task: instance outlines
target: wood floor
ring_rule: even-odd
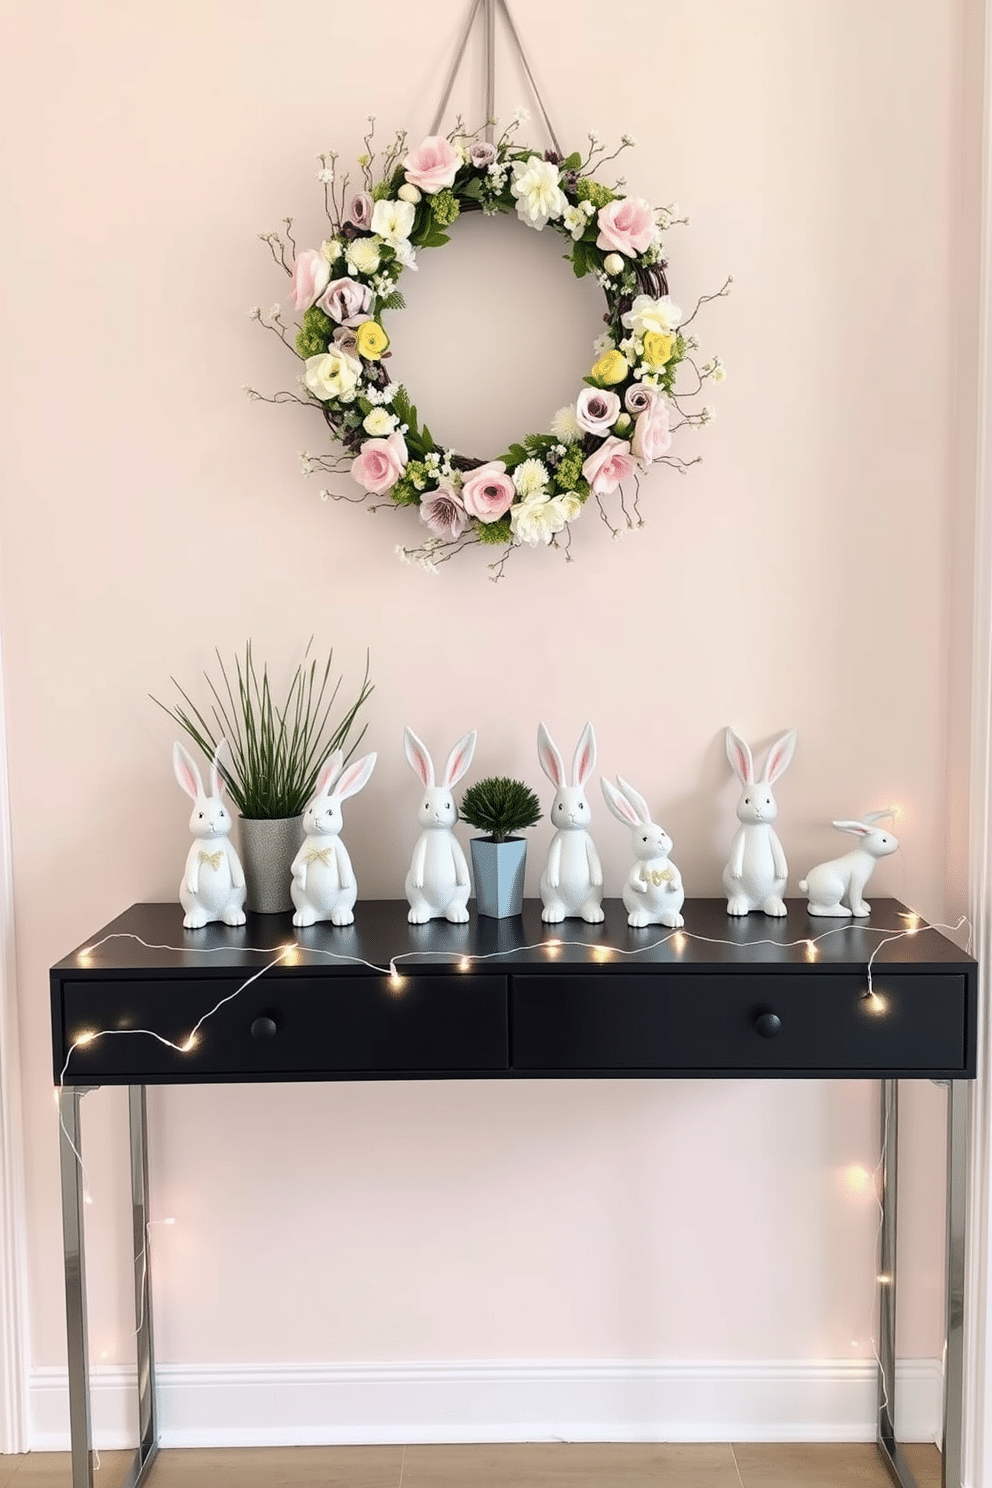
[[[613,1488],[758,1488],[891,1488],[891,1480],[873,1446],[848,1444],[800,1445],[624,1445],[538,1444],[504,1445],[239,1449],[160,1452],[147,1481],[154,1488],[343,1488]],[[63,1453],[0,1457],[0,1488],[70,1488],[69,1459]],[[935,1447],[915,1445],[904,1450],[921,1488],[940,1488],[940,1459]],[[131,1454],[104,1453],[96,1488],[117,1488]]]

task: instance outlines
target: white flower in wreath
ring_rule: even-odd
[[[582,506],[574,492],[563,496],[548,497],[546,493],[539,493],[511,507],[510,515],[512,532],[516,542],[535,546],[540,542],[550,544],[552,537],[563,529],[565,525],[577,515]]]
[[[514,161],[511,192],[517,200],[517,211],[520,218],[528,225],[538,230],[542,230],[548,221],[562,217],[569,205],[560,185],[560,174],[557,166],[533,154],[525,161]]]
[[[381,259],[379,238],[373,237],[358,237],[349,243],[346,250],[346,261],[352,273],[371,275],[379,269]]]
[[[371,230],[392,248],[397,248],[400,242],[408,240],[414,225],[415,215],[415,205],[405,200],[395,200],[381,199],[375,203],[371,221]]]
[[[549,477],[548,470],[542,461],[536,458],[532,458],[523,461],[517,466],[512,475],[513,484],[518,495],[524,499],[545,491]]]
[[[682,310],[666,295],[657,299],[647,295],[639,295],[634,300],[630,310],[623,315],[622,319],[624,326],[631,330],[635,337],[642,337],[647,333],[672,334],[681,322]]]
[[[563,223],[575,242],[581,238],[586,228],[587,222],[586,216],[580,207],[568,205],[563,214]]]
[[[577,419],[575,405],[568,405],[558,409],[551,421],[551,433],[564,445],[573,444],[582,438],[584,432]]]
[[[311,392],[321,400],[337,399],[347,401],[353,398],[362,370],[361,362],[335,346],[326,353],[308,358],[305,364],[304,382]]]
[[[374,407],[363,420],[363,427],[368,434],[373,437],[384,437],[391,433],[396,427],[398,422],[396,415],[381,407]]]

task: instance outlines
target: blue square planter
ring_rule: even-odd
[[[505,918],[522,914],[527,842],[523,837],[509,837],[503,843],[480,837],[470,839],[470,846],[478,914],[496,918]]]

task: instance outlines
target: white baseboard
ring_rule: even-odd
[[[164,1447],[200,1447],[528,1441],[858,1441],[875,1439],[875,1367],[871,1361],[786,1361],[681,1363],[603,1360],[314,1365],[158,1367],[159,1435]],[[909,1441],[935,1441],[941,1416],[942,1370],[938,1360],[909,1360],[897,1370],[897,1416],[900,1438]],[[100,1365],[92,1370],[94,1444],[107,1450],[131,1446],[136,1439],[134,1370]],[[31,1449],[66,1450],[69,1446],[67,1377],[65,1369],[33,1369],[30,1382]]]

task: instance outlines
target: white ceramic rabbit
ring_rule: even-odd
[[[831,824],[838,830],[853,834],[861,839],[858,845],[844,856],[816,865],[798,885],[800,891],[808,895],[808,912],[811,916],[830,917],[868,916],[871,907],[864,901],[863,894],[878,859],[896,851],[900,844],[892,833],[884,831],[874,824],[882,819],[895,817],[892,808],[865,814],[863,821],[836,820]]]
[[[628,925],[638,927],[659,924],[671,928],[679,928],[685,923],[681,911],[685,896],[680,874],[668,856],[673,842],[664,829],[653,823],[647,803],[628,783],[618,776],[619,789],[604,777],[600,781],[607,805],[616,818],[631,828],[631,840],[636,860],[622,892],[623,902],[628,911]]]
[[[233,820],[223,801],[224,784],[219,771],[220,755],[226,748],[226,740],[220,739],[212,761],[210,774],[211,794],[206,796],[197,765],[179,741],[174,744],[173,767],[179,785],[194,803],[189,825],[195,839],[188,854],[179,892],[180,901],[184,911],[184,928],[196,929],[218,920],[233,926],[244,924],[245,877],[238,855],[229,837]]]
[[[728,898],[728,913],[736,917],[759,909],[769,916],[782,917],[787,913],[783,898],[789,872],[785,854],[771,823],[777,815],[777,807],[771,788],[785,771],[793,755],[796,739],[795,730],[786,732],[770,747],[760,781],[755,780],[751,753],[747,743],[729,726],[726,731],[726,748],[729,762],[744,788],[736,810],[740,822],[723,875],[723,886]]]
[[[435,784],[435,774],[430,752],[408,726],[404,732],[404,744],[407,760],[425,788],[418,814],[422,829],[416,844],[404,889],[410,906],[408,917],[410,923],[418,924],[442,917],[452,922],[463,922],[469,919],[467,904],[471,886],[469,870],[463,850],[452,829],[458,815],[451,789],[470,767],[477,738],[475,730],[467,733],[455,745],[448,756],[440,785]]]
[[[304,813],[304,841],[292,864],[291,896],[295,907],[293,925],[306,926],[328,920],[339,926],[353,924],[357,884],[348,852],[340,836],[342,821],[341,803],[361,790],[371,777],[377,757],[374,752],[352,764],[341,774],[344,752],[338,749],[327,760],[318,775],[314,794]]]
[[[540,880],[540,893],[544,906],[542,916],[543,922],[556,923],[567,917],[580,917],[591,924],[604,920],[602,907],[603,879],[600,861],[595,845],[587,829],[592,814],[583,788],[596,763],[596,740],[591,723],[586,724],[578,742],[573,760],[571,784],[566,784],[563,760],[542,721],[538,733],[538,752],[542,769],[557,789],[550,815],[555,832],[550,845],[546,866]]]

